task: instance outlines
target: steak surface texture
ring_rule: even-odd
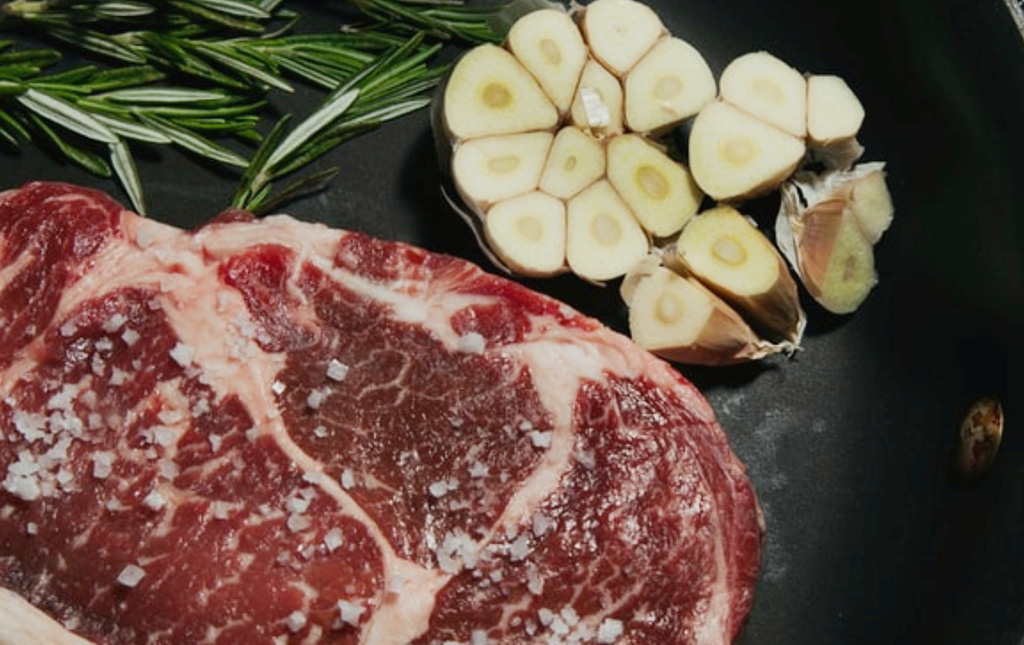
[[[33,183],[0,196],[0,643],[200,644],[359,643],[373,644],[594,643],[671,644],[731,642],[749,611],[759,564],[761,528],[755,492],[704,397],[671,367],[566,305],[458,259],[278,215],[258,220],[235,213],[188,232],[138,216],[99,192],[64,184]]]

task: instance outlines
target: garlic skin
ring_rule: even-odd
[[[693,277],[685,277],[663,266],[651,266],[651,259],[639,265],[643,274],[629,278],[629,322],[631,336],[638,345],[667,360],[694,365],[721,366],[756,360],[781,352],[792,353],[797,347],[791,342],[772,343],[761,339],[732,307]]]
[[[737,310],[755,328],[771,339],[800,343],[807,319],[800,305],[797,286],[783,258],[764,234],[760,232],[753,222],[731,206],[721,205],[698,214],[683,230],[676,241],[674,253],[669,256],[669,262],[678,264],[681,273],[694,276]]]
[[[814,299],[826,310],[839,315],[852,313],[862,304],[877,282],[873,249],[893,221],[894,209],[886,183],[883,163],[865,163],[846,171],[827,171],[821,174],[801,173],[783,184],[780,208],[775,224],[776,243]]]
[[[1003,432],[1004,416],[1002,407],[998,397],[988,396],[978,400],[970,407],[961,424],[958,434],[958,448],[956,458],[956,467],[961,474],[970,479],[980,478],[990,470],[1000,446]]]

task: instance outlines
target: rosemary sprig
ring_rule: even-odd
[[[501,7],[468,7],[459,0],[348,0],[365,16],[364,23],[345,25],[336,33],[290,34],[299,16],[277,0],[0,0],[0,32],[31,32],[103,61],[103,67],[87,65],[56,71],[60,52],[42,48],[13,51],[10,41],[0,41],[0,144],[13,149],[31,142],[42,144],[59,156],[98,175],[117,178],[139,212],[144,212],[144,197],[131,149],[138,145],[173,145],[205,160],[242,170],[232,204],[258,212],[280,204],[281,200],[313,189],[336,172],[333,168],[293,181],[275,195],[275,185],[348,139],[426,105],[445,68],[434,63],[442,43],[452,39],[474,42],[498,40],[488,21]],[[296,81],[327,92],[324,102],[293,128],[294,117],[285,114],[263,137],[267,91],[292,91]],[[258,144],[250,154],[244,144]],[[226,145],[225,138],[244,145]]]
[[[145,209],[141,186],[128,142],[132,140],[153,144],[173,144],[200,156],[234,166],[245,167],[248,163],[244,157],[208,137],[226,135],[245,140],[259,140],[258,113],[264,102],[218,90],[203,90],[160,84],[165,75],[149,67],[132,66],[106,70],[85,66],[50,74],[45,72],[60,59],[37,51],[8,51],[4,48],[0,54],[0,136],[11,149],[38,139],[61,157],[95,174],[105,177],[116,175],[131,199],[133,207],[143,213]]]

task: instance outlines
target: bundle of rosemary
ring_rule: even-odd
[[[99,176],[118,178],[137,212],[145,213],[144,190],[134,163],[133,148],[142,145],[174,145],[201,159],[238,169],[239,181],[231,205],[262,213],[324,182],[334,169],[299,178],[279,190],[274,185],[353,136],[428,105],[432,91],[447,69],[436,58],[444,44],[453,40],[474,43],[501,39],[489,21],[501,7],[470,7],[457,0],[349,0],[347,19],[336,31],[322,33],[299,31],[302,15],[281,0],[11,0],[0,5],[0,115],[0,145],[13,150],[35,143]],[[298,124],[288,113],[270,125],[269,92],[293,92],[297,82],[323,93],[322,103]],[[68,66],[63,54],[70,52],[89,63]]]

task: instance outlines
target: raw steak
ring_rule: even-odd
[[[130,213],[103,194],[63,184],[35,183],[0,195],[0,588],[0,641],[7,643],[338,643],[726,643],[735,637],[750,607],[759,561],[760,525],[755,493],[705,400],[677,372],[610,330],[555,301],[454,258],[278,216],[257,221],[236,212],[188,233]]]

